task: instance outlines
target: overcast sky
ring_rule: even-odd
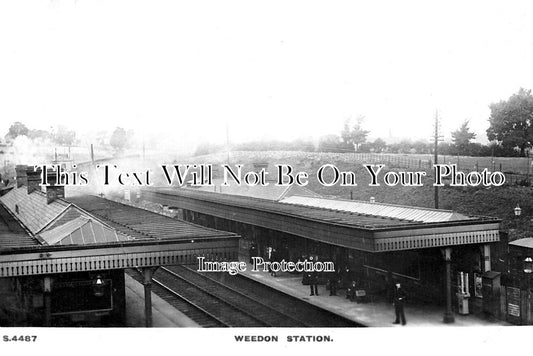
[[[1,1],[0,9],[0,132],[5,133],[12,121],[21,121],[30,127],[47,129],[61,123],[82,132],[125,127],[143,133],[160,133],[182,140],[225,141],[225,127],[229,124],[231,140],[236,142],[259,138],[288,139],[339,132],[345,118],[364,115],[372,137],[404,137],[429,139],[435,110],[439,109],[446,137],[467,118],[481,141],[486,141],[490,103],[507,98],[521,87],[533,88],[533,2],[444,1],[432,4],[427,1],[370,1],[358,4],[354,1],[131,1],[52,1]]]

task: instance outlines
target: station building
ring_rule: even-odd
[[[401,282],[411,298],[422,302],[437,303],[445,307],[444,322],[453,322],[453,311],[463,314],[480,313],[497,316],[499,312],[499,272],[505,264],[505,249],[501,248],[500,220],[488,217],[468,216],[451,211],[379,203],[328,198],[312,195],[300,196],[296,195],[284,196],[277,200],[231,194],[187,188],[148,188],[142,191],[142,199],[157,203],[177,211],[185,220],[216,229],[233,232],[242,236],[239,245],[239,257],[247,261],[250,256],[250,246],[255,245],[257,254],[264,256],[267,247],[273,247],[280,251],[278,258],[293,261],[309,255],[317,255],[322,260],[333,261],[340,271],[348,267],[356,279],[364,280],[374,295],[385,296],[392,283]]]
[[[10,190],[5,190],[0,198],[0,326],[123,326],[126,307],[124,269],[138,269],[144,276],[146,326],[151,326],[151,277],[157,266],[193,263],[199,255],[215,259],[231,259],[236,257],[238,236],[231,233],[218,231],[113,202],[99,197],[83,196],[71,200],[66,198],[64,188],[53,181],[54,174],[49,177],[50,186],[40,187],[41,173],[25,166],[17,166],[16,185]]]

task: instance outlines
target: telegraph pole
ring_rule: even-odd
[[[227,154],[227,163],[229,166],[230,162],[230,147],[229,130],[229,124],[226,124],[226,136]]]
[[[451,272],[451,264],[452,248],[448,247],[441,250],[445,261],[445,275],[446,287],[445,291],[446,301],[446,308],[444,313],[443,322],[446,323],[454,323],[454,317],[452,309],[452,295]],[[434,165],[438,163],[438,142],[443,139],[443,136],[439,135],[439,131],[440,125],[439,119],[438,110],[435,110],[434,137],[433,136],[434,144]],[[435,185],[434,190],[435,209],[438,209],[438,187]]]
[[[442,140],[442,136],[439,135],[439,129],[440,123],[439,121],[438,110],[435,110],[434,137],[434,165],[438,163],[438,144],[439,140]],[[434,189],[434,199],[435,209],[438,209],[439,206],[438,201],[439,203],[438,186],[435,186]]]

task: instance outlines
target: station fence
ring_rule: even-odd
[[[397,168],[422,170],[431,173],[433,169],[433,159],[414,158],[398,155],[370,153],[354,153],[353,157],[358,162],[372,164],[384,164],[389,168]],[[453,156],[439,156],[439,163],[455,164],[458,170],[467,174],[474,171],[481,172],[486,168],[490,171],[498,171],[503,173],[506,178],[505,185],[516,185],[531,186],[531,181],[530,174],[519,173],[508,170],[504,171],[505,165],[501,162],[492,161],[492,167],[481,165],[477,161],[473,164],[467,164]]]

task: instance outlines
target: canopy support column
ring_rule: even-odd
[[[443,323],[454,323],[454,317],[452,309],[452,299],[451,276],[451,255],[452,251],[451,246],[442,250],[445,262],[446,272],[445,278],[446,282],[446,308],[443,319]]]
[[[153,323],[152,312],[152,303],[151,292],[152,278],[153,274],[158,267],[148,267],[142,269],[144,290],[145,310],[145,327],[152,327]]]

